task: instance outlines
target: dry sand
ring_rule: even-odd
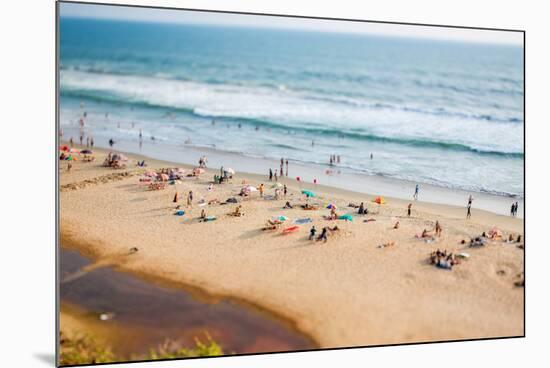
[[[312,337],[322,347],[355,346],[524,335],[524,288],[513,285],[523,271],[524,251],[515,244],[495,241],[481,248],[469,248],[459,242],[497,226],[505,234],[523,235],[523,220],[477,210],[468,221],[463,208],[414,201],[412,216],[407,219],[406,206],[410,201],[387,198],[387,204],[381,206],[372,202],[373,196],[309,184],[300,185],[294,180],[279,180],[290,188],[287,198],[276,201],[260,199],[258,192],[244,199],[236,195],[244,182],[255,185],[264,182],[267,189],[272,185],[264,176],[237,173],[232,184],[215,185],[210,193],[206,189],[216,170],[209,170],[199,179],[184,180],[176,186],[182,197],[179,203],[186,212],[183,217],[175,216],[174,185],[159,191],[151,191],[139,183],[139,174],[151,169],[186,166],[147,159],[148,167],[144,169],[134,166],[139,155],[129,155],[131,163],[126,170],[100,167],[107,151],[96,150],[96,163],[74,162],[71,172],[66,172],[66,162],[60,162],[60,225],[63,244],[76,249],[98,261],[108,259],[124,270],[200,288],[211,294],[242,299],[278,314],[293,322],[298,329]],[[307,238],[311,224],[302,225],[297,233],[282,235],[280,231],[266,232],[260,230],[268,218],[282,214],[289,218],[288,225],[296,218],[311,217],[317,229],[337,224],[342,230],[325,242],[310,242]],[[437,248],[455,252],[468,252],[471,257],[449,271],[436,268],[428,262],[428,255]],[[321,216],[330,214],[325,204],[336,203],[340,214],[357,212],[347,204],[364,201],[372,215],[355,217],[353,222],[323,220]],[[299,189],[312,189],[318,195],[309,202],[322,204],[321,210],[281,209],[287,199],[293,204],[306,203]],[[245,214],[242,218],[225,215],[234,210],[236,204],[197,206],[199,198],[224,200],[232,196],[237,196]],[[413,237],[425,228],[432,229],[436,219],[443,225],[443,236],[433,244]],[[202,223],[197,220],[203,207],[217,221]],[[186,208],[185,197],[190,189],[195,194],[193,208]],[[130,257],[121,256],[136,246],[140,251]],[[379,248],[385,242],[396,242],[393,247]],[[392,229],[395,221],[400,221],[400,229]],[[367,218],[375,218],[374,222],[362,222]]]

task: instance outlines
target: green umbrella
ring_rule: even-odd
[[[309,198],[310,197],[315,197],[315,194],[312,192],[308,190],[302,190],[302,192],[301,193],[305,195]]]

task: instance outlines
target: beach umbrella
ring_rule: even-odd
[[[275,182],[272,186],[272,188],[276,189],[284,187],[282,186],[284,185],[278,182],[276,184]]]
[[[301,193],[305,195],[309,198],[311,197],[315,197],[315,195],[312,191],[306,190],[302,190]]]
[[[287,217],[283,215],[281,215],[275,218],[281,221],[286,221],[287,219]]]
[[[338,219],[349,221],[353,221],[353,216],[350,214],[345,214],[340,216],[339,215]]]
[[[379,196],[380,197],[377,197],[372,201],[378,204],[385,204],[386,202],[384,198]]]
[[[61,145],[59,149],[62,151],[64,151],[68,152],[70,150],[68,146],[66,145]]]
[[[331,203],[332,204],[330,204],[325,208],[329,209],[333,209],[331,208],[337,209],[337,206]]]
[[[235,174],[235,170],[231,168],[225,168],[224,171],[225,172],[229,174],[233,175]]]
[[[92,151],[88,149],[83,149],[85,150],[81,150],[80,153],[83,154],[93,154],[93,153]]]

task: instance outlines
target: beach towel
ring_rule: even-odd
[[[299,226],[293,226],[291,227],[290,227],[283,229],[282,233],[284,234],[288,234],[296,231],[299,229]]]
[[[292,222],[295,224],[304,224],[312,222],[312,219],[310,218],[298,218],[300,219],[296,219]]]

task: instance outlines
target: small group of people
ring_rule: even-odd
[[[361,202],[358,209],[358,214],[362,215],[363,214],[368,214],[368,209],[365,207],[363,202]]]
[[[328,235],[332,234],[340,230],[336,224],[334,227],[323,227],[321,234],[316,237],[316,234],[317,230],[314,225],[310,230],[309,240],[311,240],[322,241],[327,242],[328,238]]]
[[[512,204],[511,209],[510,215],[514,217],[518,216],[517,215],[518,207],[519,206],[518,202],[516,202]]]
[[[340,155],[331,154],[329,159],[329,163],[331,167],[332,166],[337,163],[338,165],[341,162]]]
[[[460,263],[459,259],[455,257],[455,255],[451,252],[447,254],[447,250],[441,251],[438,249],[430,254],[430,263],[438,267],[451,270],[454,265],[456,265]]]
[[[208,161],[206,156],[204,155],[200,157],[198,163],[199,161],[199,167],[202,168],[206,168],[207,162]]]
[[[280,161],[280,172],[279,176],[281,177],[285,176],[288,177],[288,172],[289,162],[287,157],[287,159],[281,158]],[[287,171],[283,172],[283,168],[286,164],[286,170]],[[276,170],[275,171],[275,175],[277,175]],[[277,181],[277,180],[278,179],[274,180]]]

